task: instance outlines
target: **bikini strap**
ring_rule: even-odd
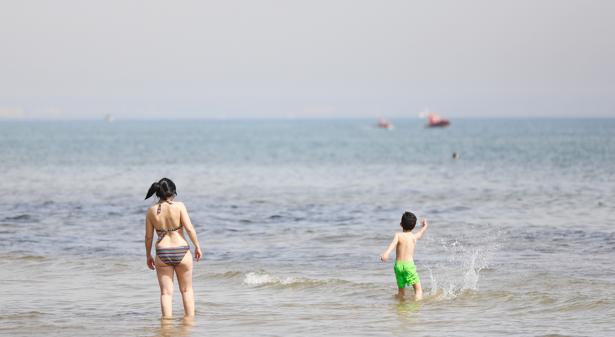
[[[177,227],[172,229],[168,229],[160,230],[156,229],[157,235],[158,233],[158,238],[157,242],[160,242],[169,232],[176,231],[184,227],[180,224],[181,225]]]
[[[161,235],[159,230],[158,232],[157,230],[158,238],[156,242],[158,243],[165,237],[167,233],[166,231],[162,231],[162,233]]]
[[[161,212],[161,206],[163,202],[168,202],[166,203],[172,204],[172,202],[168,200],[164,199],[166,200],[163,200],[159,201],[157,209],[157,214],[158,216]]]

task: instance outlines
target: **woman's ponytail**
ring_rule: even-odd
[[[155,194],[158,195],[160,189],[160,185],[159,182],[154,182],[149,189],[146,195],[145,199],[147,199],[151,197],[151,196]]]

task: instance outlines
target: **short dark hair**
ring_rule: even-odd
[[[411,231],[415,226],[417,221],[417,217],[411,212],[405,211],[401,218],[401,225],[403,229],[404,230]]]
[[[177,195],[176,187],[173,181],[167,178],[162,178],[161,180],[152,184],[146,195],[145,200],[155,194],[161,199],[166,199]]]

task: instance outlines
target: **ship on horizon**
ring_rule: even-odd
[[[450,125],[450,121],[447,119],[442,117],[438,114],[434,112],[430,112],[428,108],[426,108],[425,111],[419,113],[419,117],[423,118],[427,117],[427,123],[426,127],[430,128],[439,127],[446,127]]]
[[[427,127],[433,128],[434,127],[446,127],[450,125],[450,121],[447,119],[443,118],[439,115],[437,113],[431,112],[430,112],[427,117],[428,122]]]
[[[384,129],[391,130],[394,128],[393,124],[389,121],[383,118],[380,118],[377,124],[377,127],[380,128]]]

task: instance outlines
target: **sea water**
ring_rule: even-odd
[[[615,120],[482,120],[455,120],[448,129],[427,129],[420,120],[397,120],[394,130],[377,129],[372,120],[145,121],[0,121],[0,335],[13,336],[428,336],[607,336],[615,333]],[[155,201],[143,199],[150,184],[164,176],[177,182],[178,199],[186,203],[203,248],[204,258],[195,264],[194,281],[197,315],[194,321],[182,321],[181,300],[176,285],[173,320],[160,322],[159,293],[155,273],[146,268],[143,239],[145,210]],[[397,300],[392,261],[381,263],[378,256],[391,241],[405,209],[429,220],[430,228],[418,244],[415,259],[426,297],[422,303]]]

